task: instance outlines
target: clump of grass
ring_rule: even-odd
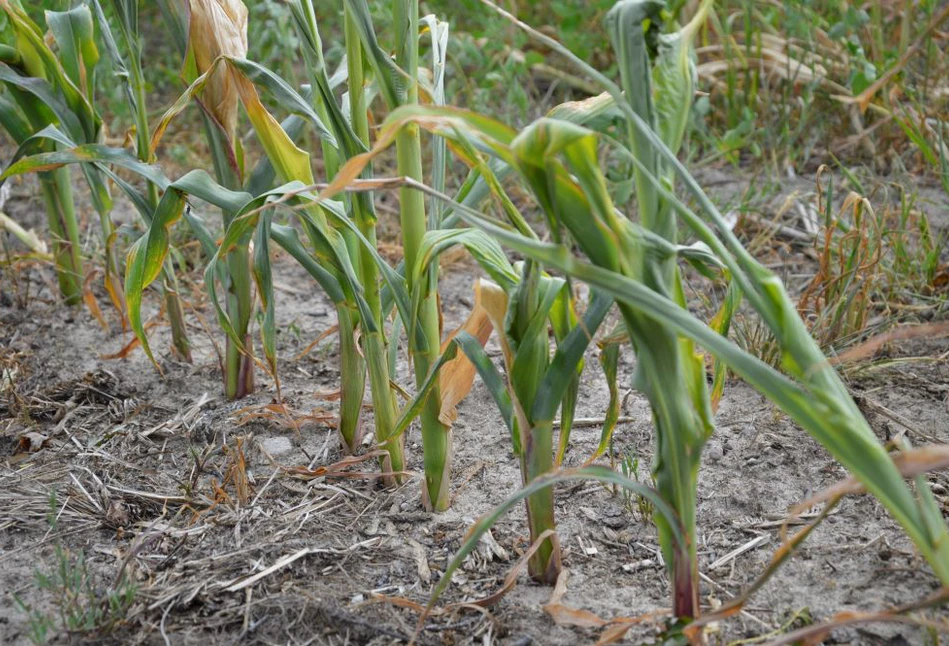
[[[105,636],[117,629],[125,620],[137,593],[136,586],[124,578],[115,585],[104,589],[96,583],[95,578],[90,571],[83,552],[73,553],[57,543],[54,549],[54,565],[47,570],[37,569],[34,582],[37,591],[48,597],[53,608],[50,612],[30,605],[17,596],[14,600],[18,608],[27,615],[27,637],[33,644],[44,645],[52,642],[63,634],[88,638]]]
[[[653,522],[655,508],[652,502],[643,495],[624,489],[622,493],[625,507],[629,513],[637,515],[642,522],[649,523]],[[620,464],[622,473],[626,478],[636,482],[642,482],[640,459],[633,449],[628,447],[623,453]],[[651,486],[655,487],[655,482],[652,478]]]
[[[915,207],[915,198],[902,189],[898,206],[891,204],[883,191],[882,207],[874,209],[870,199],[854,191],[846,195],[839,208],[834,207],[832,182],[820,192],[820,210],[823,215],[823,229],[814,243],[819,267],[799,297],[798,309],[813,335],[825,351],[837,352],[899,322],[931,318],[945,306],[945,298],[940,298],[936,281],[941,267],[940,260],[947,241],[947,233],[934,234],[927,215]]]
[[[34,584],[38,592],[46,598],[42,604],[31,605],[14,595],[15,605],[27,616],[27,637],[34,644],[40,646],[56,641],[65,634],[69,638],[102,638],[117,629],[125,620],[138,592],[135,584],[123,575],[109,586],[102,587],[90,571],[83,551],[73,553],[58,541],[54,544],[53,565],[47,569],[38,568],[35,572]],[[50,496],[50,509],[47,515],[52,532],[57,529],[57,497],[54,491]],[[43,609],[48,603],[53,607],[49,612]]]
[[[865,332],[868,320],[873,313],[872,299],[878,292],[883,270],[881,262],[884,241],[879,221],[868,200],[852,192],[844,201],[840,212],[849,214],[848,222],[842,217],[828,218],[818,243],[819,265],[816,273],[799,298],[798,307],[811,332],[823,349],[830,349],[852,342]]]
[[[946,104],[940,82],[949,63],[944,45],[945,34],[939,30],[949,13],[932,2],[867,3],[861,6],[832,2],[758,4],[751,0],[717,3],[705,45],[698,50],[700,74],[709,88],[709,96],[700,101],[699,110],[708,123],[700,128],[702,142],[708,151],[737,163],[741,158],[762,160],[781,172],[787,168],[806,169],[815,158],[822,163],[832,155],[886,167],[895,162],[897,166],[920,150],[930,163],[939,158],[927,151],[934,138],[924,135],[926,117],[938,119]],[[903,118],[916,108],[921,118]]]

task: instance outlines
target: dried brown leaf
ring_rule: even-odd
[[[31,431],[18,436],[18,452],[34,453],[42,449],[48,441],[48,436],[35,431]]]
[[[467,396],[473,384],[476,373],[475,367],[462,352],[443,366],[439,375],[439,389],[441,400],[439,421],[449,427],[457,418],[456,406]],[[483,292],[482,287],[483,281],[476,281],[474,287],[475,301],[467,320],[449,335],[442,345],[443,352],[454,337],[462,331],[469,333],[478,340],[483,348],[486,344],[494,327],[488,312],[482,305]]]

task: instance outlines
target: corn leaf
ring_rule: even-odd
[[[95,86],[95,68],[100,56],[95,41],[92,13],[88,6],[80,5],[71,10],[63,12],[46,11],[47,24],[56,42],[59,52],[58,59],[61,63],[65,74],[76,88],[91,102]]]

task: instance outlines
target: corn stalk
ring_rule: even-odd
[[[17,159],[29,151],[40,152],[55,150],[56,144],[48,139],[33,137],[48,127],[63,122],[84,139],[95,139],[101,123],[93,112],[87,92],[91,86],[77,87],[73,79],[87,63],[95,65],[95,45],[91,38],[91,17],[87,8],[80,8],[71,12],[47,12],[47,20],[60,42],[68,34],[74,50],[66,53],[76,56],[69,69],[70,74],[44,39],[42,30],[31,20],[17,0],[3,0],[0,5],[11,25],[15,36],[14,47],[4,45],[0,62],[0,76],[12,100],[1,103],[0,123],[18,145]],[[46,208],[60,290],[67,304],[78,304],[82,299],[83,274],[78,226],[68,168],[39,172],[40,186]]]
[[[422,241],[429,226],[426,214],[424,194],[407,187],[399,189],[402,244],[406,271],[405,279],[409,292],[419,297],[413,299],[413,317],[407,321],[409,348],[418,388],[423,384],[439,354],[441,339],[437,293],[437,265],[430,265],[425,275],[414,274],[411,269],[417,266]],[[392,13],[395,38],[395,56],[391,59],[378,43],[366,0],[345,0],[345,4],[362,41],[368,62],[372,67],[381,94],[389,110],[418,103],[419,37],[419,9],[417,0],[392,0]],[[420,415],[425,477],[422,493],[423,502],[427,509],[446,510],[449,502],[451,447],[451,428],[440,420],[441,398],[436,384]],[[399,175],[418,181],[423,179],[420,135],[417,127],[410,125],[397,134],[396,147],[397,167]]]
[[[621,302],[620,309],[637,358],[635,385],[649,400],[655,429],[656,449],[653,473],[658,491],[676,511],[686,536],[691,539],[677,551],[671,537],[671,529],[660,516],[656,518],[661,542],[672,580],[673,613],[676,617],[690,619],[699,615],[699,582],[695,540],[696,489],[702,449],[713,428],[710,399],[706,384],[704,360],[692,343],[635,308]],[[653,0],[625,0],[616,4],[607,16],[607,24],[620,69],[625,98],[633,112],[662,135],[663,143],[675,152],[679,147],[687,125],[693,74],[688,57],[689,43],[678,42],[665,56],[673,61],[656,66],[657,75],[664,83],[654,92],[653,71],[646,42],[648,25],[657,23],[664,3]],[[634,171],[639,218],[643,227],[671,244],[676,244],[677,226],[674,210],[659,197],[645,175],[660,177],[671,186],[673,178],[650,145],[629,128],[629,148],[641,165]],[[685,307],[684,294],[674,256],[642,253],[624,263],[625,258],[610,268],[631,277],[658,294]],[[585,168],[581,183],[587,194],[608,200],[593,168]],[[605,213],[600,216],[622,241],[620,224]],[[686,105],[685,110],[663,112],[660,107]],[[570,164],[578,166],[586,161],[568,159]]]
[[[513,449],[521,464],[522,484],[526,487],[555,470],[554,427],[554,414],[572,400],[568,397],[584,352],[612,304],[612,299],[595,296],[581,324],[575,324],[559,339],[555,354],[551,358],[549,346],[549,320],[558,317],[558,311],[570,306],[571,296],[566,280],[541,276],[539,266],[530,260],[521,265],[516,280],[505,282],[505,288],[483,281],[480,289],[490,295],[481,299],[494,327],[498,331],[507,379],[503,379],[476,340],[468,334],[459,334],[454,340],[476,367],[499,409],[511,435]],[[562,569],[560,545],[555,532],[554,493],[552,488],[541,488],[525,498],[531,542],[541,542],[528,562],[528,573],[539,582],[550,585],[556,582]]]
[[[239,0],[162,0],[161,7],[184,62],[181,75],[188,84],[206,71],[221,54],[243,58],[247,50],[247,10]],[[223,371],[225,394],[229,399],[239,399],[254,391],[254,371],[253,350],[249,328],[254,308],[253,285],[248,237],[233,250],[222,273],[227,294],[226,307],[236,335],[226,337]],[[225,72],[222,68],[211,76],[198,102],[201,111],[204,133],[211,155],[215,175],[219,183],[230,190],[239,190],[245,186],[243,154],[236,135],[239,99]],[[235,214],[222,210],[222,219],[226,229]],[[189,218],[193,228],[196,222]]]
[[[112,33],[98,0],[94,0],[93,5],[96,9],[99,23],[115,75],[123,80],[126,96],[129,102],[135,125],[135,150],[137,158],[144,163],[151,163],[153,159],[149,144],[149,130],[145,89],[146,84],[142,68],[142,42],[139,31],[138,12],[138,0],[112,0],[112,6],[118,20],[122,51]],[[191,362],[191,344],[187,333],[183,309],[178,291],[178,282],[170,261],[162,267],[161,292],[172,333],[172,346],[177,354],[186,361]],[[144,222],[149,223],[158,205],[159,193],[156,182],[146,181],[146,192],[145,196],[146,210],[142,211]]]
[[[331,145],[326,138],[320,140],[327,178],[335,178],[340,161],[362,151],[360,130],[368,136],[364,100],[361,50],[353,51],[352,36],[347,28],[344,15],[344,29],[347,52],[347,70],[355,80],[350,82],[351,117],[348,122],[337,102],[326,70],[316,13],[310,0],[292,0],[290,7],[303,48],[304,59],[314,92],[313,107],[317,115],[333,132],[337,145]],[[394,395],[389,386],[388,374],[385,370],[385,361],[377,355],[377,346],[384,335],[357,334],[361,316],[352,299],[337,303],[341,374],[340,418],[338,429],[343,448],[354,454],[362,442],[362,412],[368,359],[377,438],[383,439],[395,416]],[[374,272],[375,263],[365,258],[351,233],[342,231],[366,294],[366,299],[376,321],[380,321],[379,282]],[[350,214],[354,221],[361,221],[360,231],[375,241],[374,224],[371,200],[348,201]],[[389,456],[381,461],[392,471],[400,472],[404,466],[400,447],[390,447]],[[358,348],[357,337],[364,347]]]

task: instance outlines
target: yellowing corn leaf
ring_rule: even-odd
[[[439,390],[441,398],[439,421],[449,427],[457,418],[456,406],[470,392],[476,372],[475,367],[464,353],[459,353],[456,357],[445,364],[439,374]],[[489,293],[488,298],[490,302],[497,298],[491,293],[493,287],[504,296],[506,305],[506,294],[498,287],[486,281],[479,280],[474,284],[475,302],[467,320],[449,335],[442,345],[441,349],[443,353],[448,345],[459,332],[464,331],[475,337],[483,348],[486,344],[495,326],[489,311],[482,304],[485,292]],[[490,285],[486,290],[483,285]]]
[[[499,339],[505,358],[506,365],[513,365],[513,355],[504,333],[504,322],[508,307],[508,295],[499,285],[481,278],[479,282],[480,301],[493,327],[499,331]]]
[[[308,186],[314,183],[309,154],[296,146],[277,121],[261,103],[257,90],[251,82],[245,78],[232,74],[238,93],[259,140],[268,158],[280,177],[287,182],[297,180]]]
[[[241,59],[247,56],[247,9],[240,0],[190,0],[191,15],[189,36],[190,46],[198,72],[203,73],[209,69],[217,58],[225,56]],[[226,66],[217,66],[204,89],[204,104],[224,129],[230,140],[234,141],[238,115],[238,97],[237,80]]]

